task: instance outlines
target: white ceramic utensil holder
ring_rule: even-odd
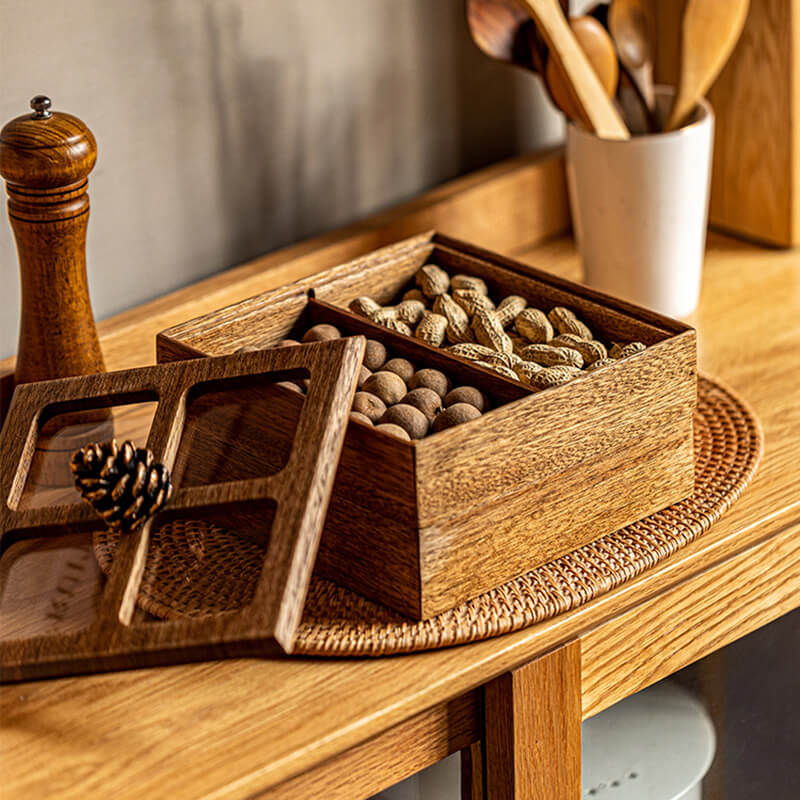
[[[698,304],[705,245],[715,117],[709,103],[702,101],[689,123],[674,132],[636,136],[624,141],[602,139],[570,123],[567,129],[567,174],[574,227],[587,285],[674,317],[686,317]],[[674,94],[672,88],[657,88],[658,113],[666,117]]]

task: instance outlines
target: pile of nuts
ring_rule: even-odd
[[[439,266],[428,262],[415,275],[416,288],[408,290],[397,305],[383,307],[369,297],[359,297],[350,303],[350,309],[393,331],[414,337],[436,347],[445,347],[450,352],[509,378],[520,381],[537,391],[569,382],[584,371],[589,372],[644,350],[646,346],[639,342],[613,344],[610,349],[594,338],[591,330],[567,307],[554,307],[547,313],[528,304],[525,298],[515,295],[505,297],[497,304],[490,298],[487,285],[481,278],[463,274],[451,276]]]
[[[381,342],[368,338],[350,418],[371,426],[376,430],[403,440],[420,439],[428,435],[479,417],[490,406],[487,397],[479,390],[470,386],[453,387],[449,378],[439,370],[428,368],[417,369],[408,359],[393,357]],[[329,324],[318,324],[309,329],[302,338],[303,343],[341,338],[339,328]],[[297,383],[281,382],[285,387],[295,390],[306,391],[308,378]],[[275,346],[288,346],[300,344],[297,340],[285,339]]]

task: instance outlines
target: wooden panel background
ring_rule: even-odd
[[[259,255],[349,223],[408,198],[440,182],[521,152],[558,144],[562,126],[535,78],[491,61],[472,44],[464,18],[463,0],[306,0],[215,0],[211,2],[72,0],[68,12],[44,14],[25,0],[0,2],[1,123],[27,111],[29,98],[40,91],[52,97],[55,107],[79,115],[94,130],[99,146],[98,166],[91,178],[92,217],[89,223],[89,277],[97,318],[102,318]],[[0,359],[16,351],[18,297],[15,246],[4,219],[0,221]]]
[[[718,227],[769,244],[787,246],[800,244],[800,0],[751,0],[749,13],[742,36],[733,55],[708,95],[716,115],[716,131],[710,213],[710,222]],[[674,83],[677,77],[680,16],[686,0],[661,0],[653,3],[657,16],[658,39],[657,78],[662,83]]]

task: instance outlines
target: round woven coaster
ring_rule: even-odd
[[[690,498],[593,542],[436,617],[418,623],[330,582],[315,578],[311,585],[295,647],[295,653],[320,656],[375,656],[440,648],[484,639],[519,630],[578,606],[642,573],[699,536],[731,506],[749,482],[761,457],[763,442],[760,426],[752,412],[730,391],[705,378],[699,378],[694,430],[695,464],[695,492]],[[211,523],[193,521],[168,524],[153,532],[137,604],[157,617],[177,619],[237,610],[251,598],[264,556],[261,547]],[[100,567],[109,572],[117,542],[116,534],[106,531],[95,535],[94,546]]]

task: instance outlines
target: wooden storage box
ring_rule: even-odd
[[[689,326],[444,236],[430,232],[162,332],[157,343],[159,361],[229,353],[245,345],[268,346],[320,322],[331,322],[348,334],[363,334],[383,342],[389,351],[483,389],[493,402],[493,409],[474,421],[410,442],[395,439],[357,422],[350,421],[315,566],[318,573],[414,618],[427,618],[684,498],[692,492],[694,472],[692,430],[696,391],[696,334]],[[367,295],[389,304],[410,284],[416,271],[426,262],[435,262],[451,273],[475,274],[486,281],[494,298],[516,293],[544,310],[560,304],[573,309],[603,341],[642,341],[645,351],[583,375],[567,384],[535,393],[528,387],[411,338],[390,331],[348,311],[346,305],[356,296]],[[300,403],[303,399],[287,390],[285,403]]]

